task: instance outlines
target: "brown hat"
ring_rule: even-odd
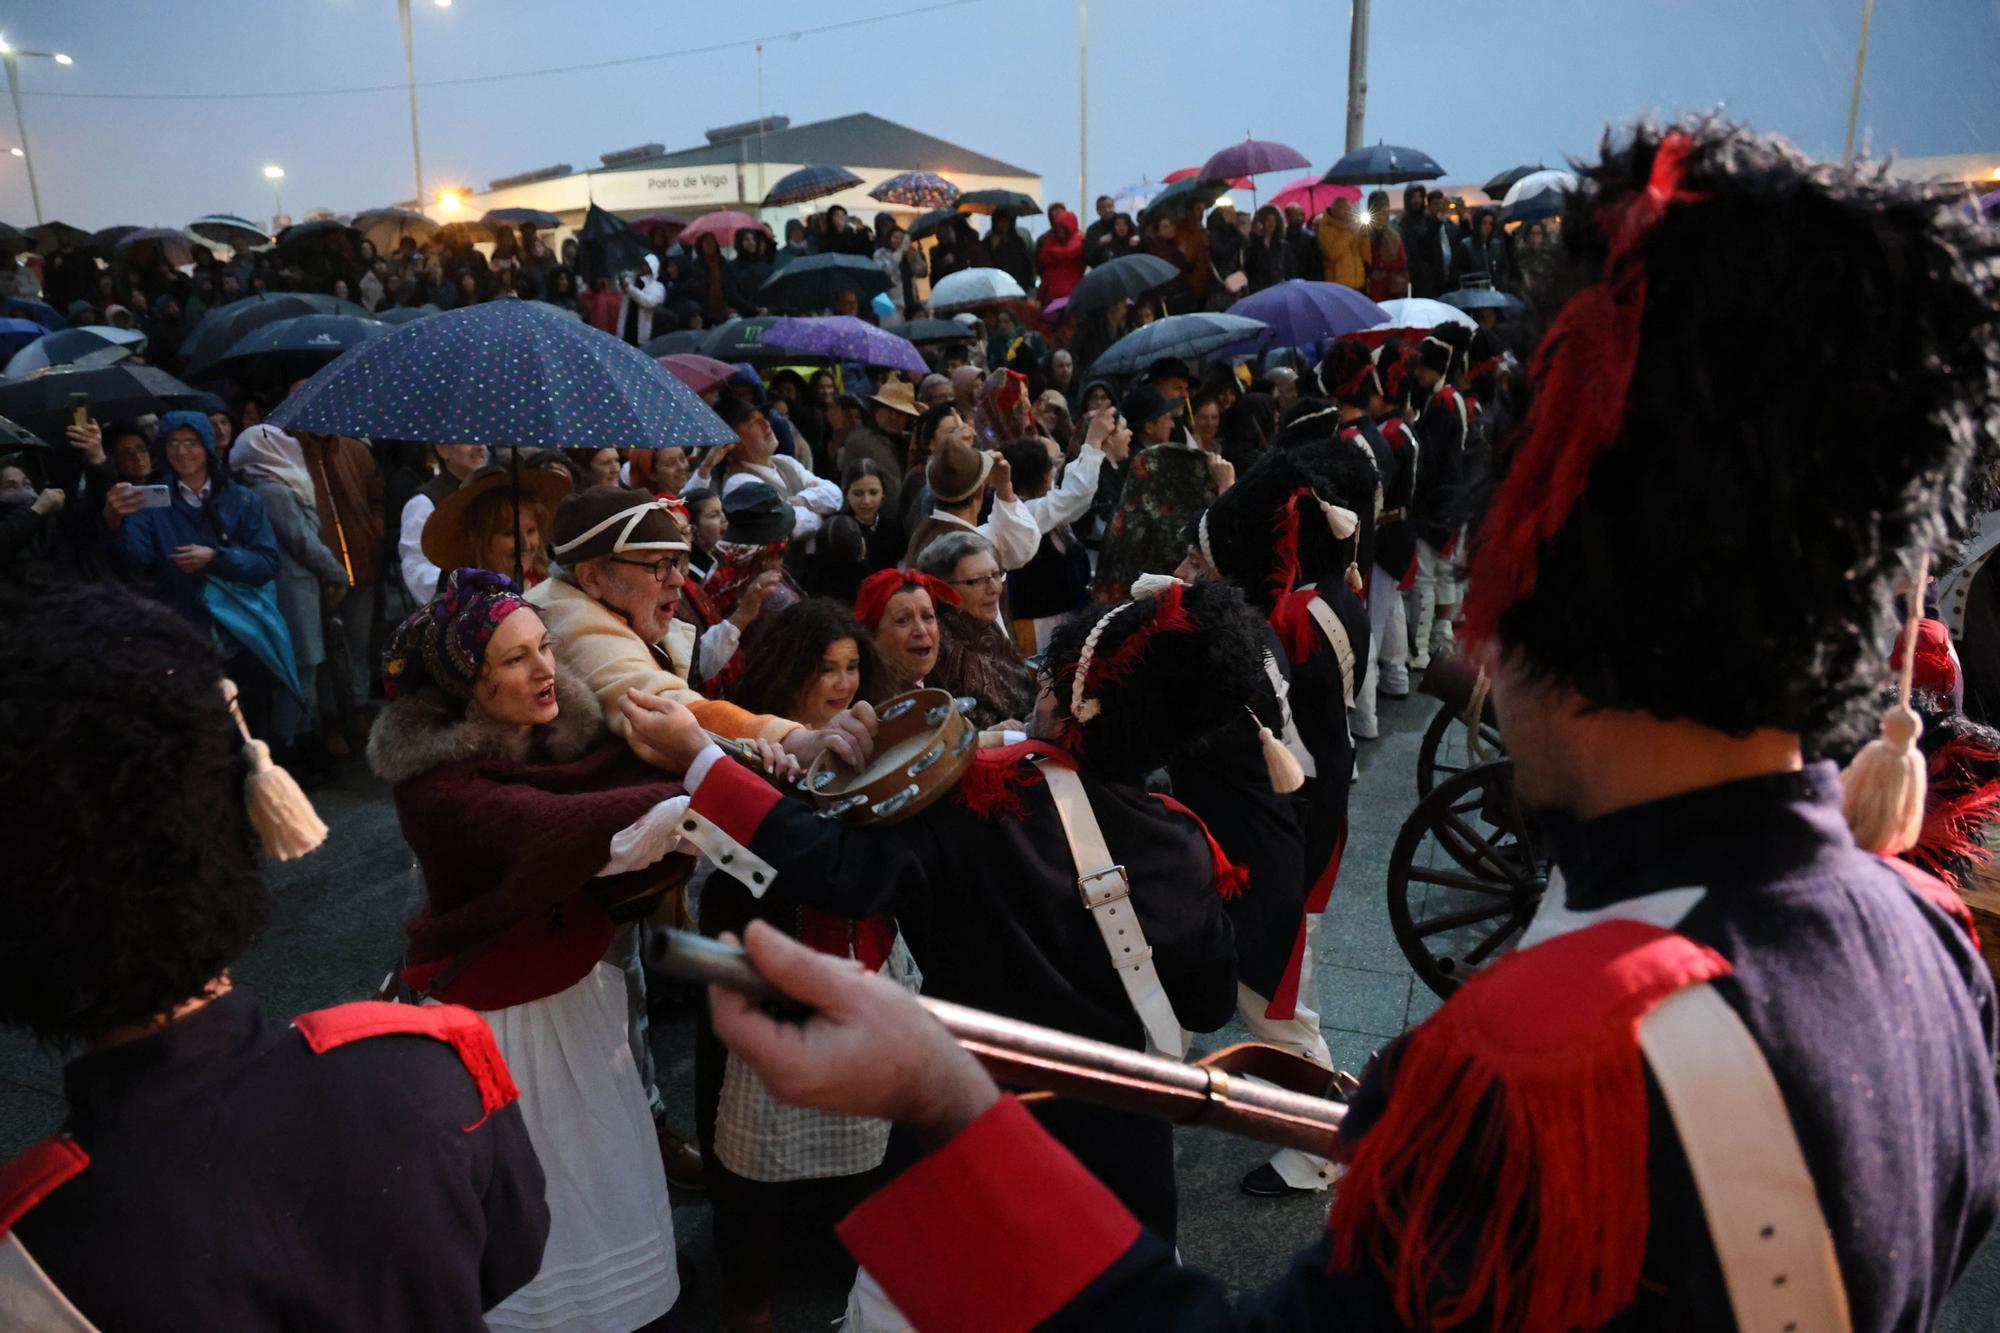
[[[570,477],[538,467],[524,466],[518,469],[489,464],[468,476],[457,490],[446,496],[424,523],[420,545],[425,558],[445,572],[464,567],[480,567],[482,553],[476,549],[468,517],[475,503],[488,494],[518,485],[519,503],[547,517],[570,489]]]
[[[899,411],[913,417],[921,415],[923,410],[916,401],[914,390],[908,382],[900,379],[886,381],[879,393],[868,396],[868,401]]]
[[[584,561],[629,551],[684,553],[689,550],[689,529],[680,503],[613,486],[596,486],[567,497],[556,511],[552,554],[562,564],[572,567]]]
[[[935,446],[926,467],[926,479],[935,499],[946,504],[962,503],[982,489],[993,462],[991,456],[954,437]]]

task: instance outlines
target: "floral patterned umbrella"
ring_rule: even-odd
[[[918,171],[900,173],[884,181],[869,192],[870,197],[881,202],[928,210],[952,208],[962,192],[951,181],[933,173]]]

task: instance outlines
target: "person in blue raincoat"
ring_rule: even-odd
[[[297,690],[296,668],[289,635],[277,608],[274,585],[281,558],[268,515],[256,495],[246,486],[232,484],[216,459],[213,424],[201,412],[175,411],[161,415],[156,438],[171,501],[165,507],[132,509],[131,489],[120,483],[104,510],[114,560],[150,594],[208,632],[227,658],[229,676],[239,684],[245,716],[258,734],[267,734],[270,705],[275,689]]]

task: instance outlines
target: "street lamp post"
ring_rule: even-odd
[[[406,67],[416,193],[416,206],[421,211],[425,198],[421,153],[411,20],[411,0],[396,0]],[[451,7],[453,0],[433,0],[437,7],[447,9]]]
[[[23,158],[26,168],[37,225],[41,225],[44,220],[28,137],[26,131],[20,96],[18,62],[21,57],[46,58],[66,67],[74,63],[65,53],[16,50],[0,38],[0,63],[4,63],[19,139],[19,155]]]
[[[284,214],[282,203],[282,190],[281,183],[286,174],[281,166],[273,164],[263,167],[263,176],[272,183],[274,191],[274,209],[273,226],[275,230]]]

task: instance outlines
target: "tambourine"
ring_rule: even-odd
[[[923,688],[894,697],[879,707],[874,755],[867,767],[857,773],[824,750],[799,780],[800,790],[824,815],[866,825],[888,825],[913,816],[951,789],[965,770],[980,737],[967,716],[977,704],[972,697],[956,697],[941,689]]]

